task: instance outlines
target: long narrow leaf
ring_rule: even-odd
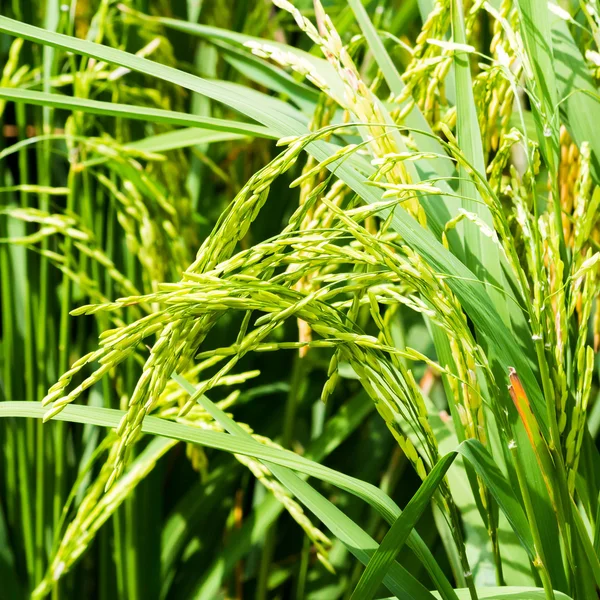
[[[418,521],[457,455],[453,452],[442,458],[428,475],[408,504],[401,515],[392,526],[384,538],[378,549],[370,560],[353,593],[352,600],[370,600],[375,594],[389,568],[404,545],[409,534],[415,527]]]
[[[277,136],[264,126],[242,123],[237,121],[198,116],[166,110],[147,107],[105,102],[76,97],[69,97],[64,95],[12,88],[0,88],[0,98],[5,100],[61,109],[86,112],[92,114],[119,117],[167,124],[176,126],[195,127],[208,130],[276,139]]]

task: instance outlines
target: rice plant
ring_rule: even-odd
[[[1,292],[0,347],[0,599],[42,598],[359,600],[372,598],[435,599],[593,600],[600,592],[600,460],[596,440],[600,424],[598,353],[600,346],[600,140],[594,127],[600,122],[600,8],[593,2],[417,0],[296,0],[173,2],[90,0],[58,1],[7,4],[0,16],[0,288]]]

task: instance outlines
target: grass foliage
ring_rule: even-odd
[[[0,16],[0,335],[0,599],[47,598],[360,600],[391,595],[403,600],[592,600],[600,589],[600,460],[596,440],[600,424],[598,353],[600,346],[600,139],[599,135],[600,6],[591,2],[416,0],[179,1],[12,2]]]

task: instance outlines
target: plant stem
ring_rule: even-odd
[[[537,568],[541,578],[547,600],[555,600],[553,588],[550,577],[547,571],[543,553],[543,548],[528,487],[525,473],[523,471],[520,458],[518,454],[518,447],[511,448],[511,454],[512,454],[523,499],[526,513],[530,526],[535,548],[538,556],[533,561],[534,567]]]
[[[34,423],[19,423],[18,434],[18,474],[20,491],[21,513],[25,551],[30,585],[34,585],[37,559],[33,505],[31,497],[30,465],[34,464]],[[29,265],[28,256],[24,252],[22,266],[24,278],[23,304],[24,322],[24,396],[26,400],[31,401],[35,400],[35,383],[32,309],[31,305],[32,291],[30,287]],[[27,184],[29,180],[28,152],[25,147],[19,151],[18,161],[19,169],[19,184]],[[26,137],[27,115],[24,105],[17,104],[15,108],[19,138],[20,142]],[[27,208],[29,204],[28,194],[22,192],[19,197],[22,208]]]
[[[0,295],[0,303],[1,309],[0,318],[2,325],[4,353],[3,370],[3,387],[2,391],[5,402],[13,400],[13,381],[11,361],[7,360],[7,356],[14,356],[16,352],[14,325],[13,296],[11,282],[12,270],[10,262],[10,253],[8,244],[0,244],[0,283],[2,291]],[[6,475],[6,497],[8,522],[17,523],[18,490],[17,485],[17,424],[10,418],[5,424],[4,452]],[[0,182],[5,182],[4,162],[0,161]],[[8,236],[8,230],[0,222],[0,236]],[[5,123],[0,118],[0,131]],[[0,136],[0,145],[3,140]]]
[[[458,549],[465,580],[472,600],[477,600],[478,598],[473,575],[466,552],[462,530],[462,526],[458,509],[451,495],[449,493],[445,495],[448,504],[453,533]]]
[[[281,445],[286,448],[288,448],[293,437],[294,425],[298,401],[302,396],[304,388],[302,380],[305,369],[305,360],[296,354],[294,358],[290,388],[285,408],[284,419],[282,428]],[[266,600],[268,593],[268,579],[276,541],[277,520],[270,527],[266,535],[261,558],[257,592],[256,596],[257,600]]]

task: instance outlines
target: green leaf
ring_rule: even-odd
[[[389,568],[404,545],[409,534],[415,528],[418,521],[457,455],[453,453],[449,453],[440,460],[428,475],[405,508],[402,514],[391,527],[377,550],[370,560],[352,596],[352,600],[370,600],[375,594]]]
[[[268,138],[278,137],[266,128],[258,125],[248,124],[230,120],[202,117],[161,109],[92,100],[85,98],[62,96],[64,95],[13,88],[0,88],[0,98],[10,101],[75,111],[80,111],[92,114],[127,118],[179,126],[194,127],[214,131]]]
[[[310,117],[313,115],[315,107],[319,99],[318,91],[296,80],[284,70],[264,60],[257,57],[245,50],[239,50],[228,44],[215,42],[217,47],[227,62],[245,77],[269,89],[286,96],[304,112]]]
[[[497,587],[493,588],[477,588],[478,597],[482,600],[546,600],[547,596],[542,589],[530,587]],[[468,590],[456,590],[460,600],[469,600]],[[571,598],[565,594],[560,592],[555,592],[555,600],[571,600]]]
[[[127,9],[141,24],[145,21],[157,23],[171,29],[208,40],[214,43],[226,43],[234,48],[247,50],[243,46],[249,42],[261,44],[267,43],[272,47],[284,52],[289,52],[304,61],[308,61],[314,69],[324,80],[333,85],[333,89],[338,93],[342,93],[341,82],[332,66],[324,59],[296,47],[272,40],[266,40],[262,38],[218,27],[197,23],[192,23],[168,17],[150,16]],[[273,69],[285,74],[283,69],[273,66]],[[307,86],[303,86],[310,90],[314,93],[313,89]],[[278,85],[282,84],[281,78]],[[287,92],[292,91],[288,88]]]
[[[485,448],[479,441],[470,439],[460,444],[457,450],[471,465],[482,480],[493,496],[509,522],[515,533],[528,553],[532,561],[536,555],[528,521],[524,512],[512,489],[496,465],[493,459]]]
[[[184,148],[199,145],[247,138],[250,134],[246,134],[223,131],[215,131],[200,129],[195,127],[191,127],[150,136],[127,144],[127,147],[151,152],[166,152],[171,150]]]

